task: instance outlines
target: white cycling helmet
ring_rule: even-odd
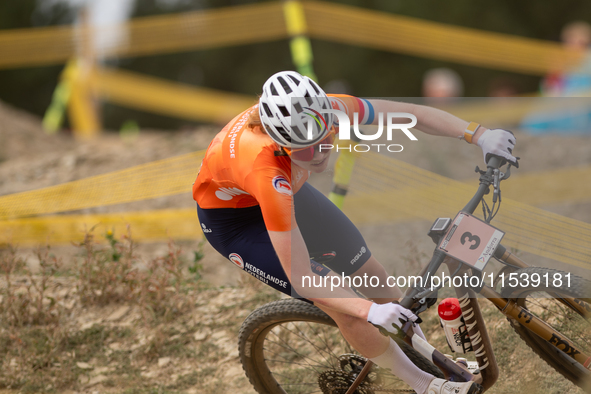
[[[268,135],[281,146],[294,149],[307,147],[318,143],[329,133],[333,123],[333,114],[328,114],[323,110],[332,109],[329,99],[323,90],[313,81],[309,78],[292,71],[284,71],[275,74],[268,79],[263,86],[263,92],[259,101],[259,113],[261,121]]]

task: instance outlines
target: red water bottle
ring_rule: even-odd
[[[472,350],[466,327],[458,299],[454,298],[449,298],[442,300],[438,307],[438,312],[441,324],[445,332],[448,344],[452,352],[465,353]]]

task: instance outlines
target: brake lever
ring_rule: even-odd
[[[496,203],[499,196],[500,191],[499,187],[500,181],[504,175],[499,169],[495,169],[493,172],[493,197],[492,199],[493,203]]]
[[[511,168],[512,164],[510,163],[509,162],[506,172],[504,174],[502,173],[501,172],[502,176],[500,179],[501,180],[505,180],[509,178],[511,174]]]
[[[500,182],[509,178],[511,174],[511,168],[512,164],[509,162],[507,166],[506,172],[503,172],[499,169],[495,169],[493,173],[493,186],[494,190],[493,195],[493,202],[494,204],[497,200],[500,193]]]

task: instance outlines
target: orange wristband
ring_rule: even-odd
[[[475,122],[471,122],[467,127],[464,132],[464,138],[468,143],[472,143],[472,139],[475,133],[481,125]]]

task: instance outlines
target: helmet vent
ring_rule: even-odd
[[[293,91],[287,82],[282,77],[278,77],[277,80],[278,80],[285,91],[286,94],[288,94],[292,92]]]
[[[301,81],[299,79],[292,75],[288,75],[289,78],[293,80],[296,84],[297,85],[299,85]]]
[[[304,98],[305,98],[308,105],[312,105],[313,101],[313,100],[310,96],[309,92],[306,92],[305,96],[304,94]]]
[[[293,104],[293,106],[295,110],[298,114],[302,112],[303,110],[302,105],[301,107],[300,103],[297,102]]]
[[[278,105],[277,107],[281,112],[283,116],[288,117],[291,115],[285,106]]]
[[[271,118],[273,117],[273,114],[266,102],[265,104],[263,101],[262,105],[265,112],[267,116]]]
[[[288,140],[291,141],[291,139],[289,135],[283,127],[279,126],[275,126],[276,130],[284,137]]]
[[[311,80],[310,79],[310,84],[311,84],[316,93],[316,94],[320,94],[320,91],[316,84],[316,83]]]
[[[271,84],[270,87],[271,94],[275,96],[279,96],[279,95],[273,84]]]

